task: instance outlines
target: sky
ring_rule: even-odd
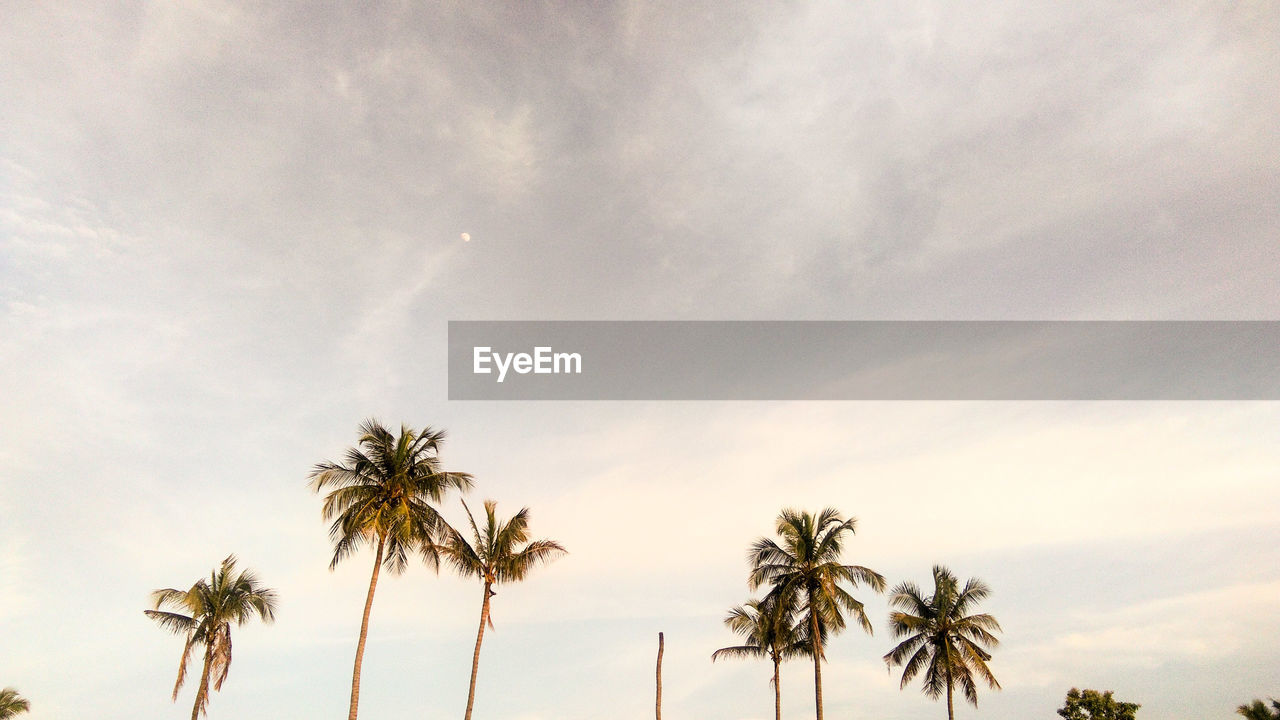
[[[772,718],[768,663],[710,662],[710,652],[735,641],[720,619],[747,597],[745,551],[784,507],[834,507],[860,520],[847,560],[923,584],[936,562],[987,581],[1004,632],[991,667],[1004,687],[956,710],[960,717],[1051,717],[1071,686],[1114,690],[1147,720],[1224,717],[1251,698],[1279,695],[1280,409],[1275,402],[466,403],[446,400],[447,320],[1280,319],[1280,6],[1269,2],[1068,3],[495,3],[0,3],[0,662],[0,681],[32,700],[31,718],[172,718],[186,712],[192,693],[169,700],[182,643],[142,616],[151,589],[191,584],[232,552],[281,594],[277,623],[236,629],[234,663],[210,717],[342,717],[371,557],[361,554],[330,572],[327,532],[306,476],[316,462],[339,458],[364,418],[447,429],[443,465],[476,475],[472,500],[495,498],[504,514],[529,505],[534,536],[558,539],[570,554],[497,595],[480,667],[476,717],[534,720],[649,717],[657,632],[666,633],[664,710],[669,718]],[[362,718],[449,718],[463,711],[480,586],[418,566],[378,585],[362,682]],[[848,632],[832,641],[824,677],[827,716],[916,720],[946,711],[889,672],[885,598],[861,588],[876,634]],[[783,666],[784,715],[812,714],[811,669],[799,662]]]

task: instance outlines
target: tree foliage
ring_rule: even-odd
[[[24,698],[13,688],[9,687],[5,687],[0,692],[0,720],[7,720],[30,710],[30,702]]]
[[[883,658],[889,667],[904,666],[900,687],[904,688],[918,675],[922,677],[924,694],[934,699],[947,695],[949,717],[953,716],[952,692],[958,686],[970,704],[977,705],[977,680],[983,681],[991,690],[1001,688],[987,664],[992,657],[988,650],[1000,643],[994,634],[1001,631],[999,623],[989,613],[970,614],[977,604],[991,595],[989,587],[979,579],[969,579],[961,589],[954,574],[944,566],[935,566],[933,570],[934,592],[926,597],[915,583],[903,582],[894,588],[890,597],[890,627],[894,637],[904,639]]]
[[[438,452],[446,432],[425,428],[419,433],[403,424],[397,436],[374,419],[361,423],[358,445],[347,450],[344,463],[324,462],[317,465],[310,476],[312,489],[317,492],[333,488],[325,497],[322,512],[325,520],[331,520],[330,537],[335,546],[330,569],[367,544],[384,545],[382,561],[388,571],[398,574],[407,567],[409,554],[417,552],[430,567],[438,567],[439,549],[437,542],[447,526],[435,506],[452,490],[468,491],[472,484],[470,474],[441,470]]]
[[[463,506],[467,514],[472,536],[471,541],[452,528],[446,528],[442,553],[448,563],[460,576],[475,578],[492,585],[522,581],[534,567],[554,560],[568,552],[558,543],[551,540],[529,540],[529,508],[522,508],[507,521],[500,520],[496,513],[496,501],[485,500],[483,524],[478,524],[464,501]]]
[[[1238,706],[1236,713],[1248,720],[1280,720],[1280,702],[1273,698],[1270,698],[1270,708],[1260,699],[1255,699],[1252,703]]]
[[[724,658],[743,658],[766,659],[779,662],[809,653],[811,643],[805,631],[805,625],[795,619],[794,608],[787,602],[788,598],[781,598],[776,595],[771,595],[762,600],[752,599],[743,605],[731,608],[723,623],[735,634],[744,639],[742,644],[719,649],[712,653],[712,662]]]
[[[748,556],[751,567],[748,584],[752,590],[768,585],[770,595],[789,605],[793,603],[810,639],[810,652],[814,661],[816,720],[823,719],[821,667],[827,637],[843,630],[847,625],[846,616],[851,617],[870,635],[874,630],[866,614],[864,604],[852,595],[848,589],[863,584],[878,592],[884,592],[885,580],[879,573],[862,566],[843,564],[845,541],[855,533],[856,518],[845,519],[835,508],[827,508],[815,514],[788,509],[783,510],[776,521],[777,539],[761,538],[752,545]]]
[[[1081,690],[1073,688],[1066,695],[1064,707],[1057,710],[1057,714],[1066,720],[1135,720],[1140,705],[1136,703],[1124,702],[1114,699],[1112,691],[1101,692],[1089,689]]]
[[[712,662],[724,658],[749,658],[770,660],[773,667],[773,675],[770,683],[775,692],[775,719],[781,719],[780,663],[790,658],[809,654],[813,646],[806,632],[807,625],[796,620],[795,595],[787,596],[772,594],[761,600],[752,599],[745,604],[731,609],[724,621],[725,625],[744,640],[742,644],[719,649],[712,653]]]
[[[231,625],[245,625],[256,616],[269,624],[274,620],[276,592],[263,586],[251,570],[236,572],[236,556],[230,555],[205,579],[201,579],[186,590],[167,588],[152,592],[153,609],[143,612],[165,629],[185,637],[185,643],[172,696],[175,701],[185,682],[189,660],[196,648],[204,646],[204,665],[192,714],[193,718],[207,712],[210,679],[215,691],[220,690],[228,674],[232,659]]]

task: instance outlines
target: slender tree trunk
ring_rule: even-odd
[[[362,621],[355,658],[348,720],[357,720],[360,685],[360,679],[363,656],[366,642],[371,608],[382,562],[385,543],[385,537],[379,537],[375,560],[366,601],[364,607]]]
[[[810,612],[814,662],[816,716],[816,720],[823,720],[823,705],[821,675],[821,666],[822,652],[818,618],[811,605]]]
[[[486,581],[484,585],[484,594],[479,628],[473,656],[468,699],[465,712],[465,720],[471,720],[474,702],[476,684],[482,641],[490,610],[490,599],[493,594],[490,582]]]
[[[662,632],[659,632],[658,639],[658,648],[656,668],[656,690],[655,713],[656,720],[661,720],[662,692],[662,661],[664,649],[664,636]]]
[[[947,690],[947,702],[948,716],[949,720],[954,720],[953,695],[953,679],[950,662],[949,645],[943,645],[948,654],[947,659],[947,663],[945,667],[946,672]]]
[[[780,679],[780,664],[776,655],[773,659],[774,670],[773,681],[775,692],[775,720],[781,720],[781,702]]]
[[[199,716],[204,705],[207,701],[209,678],[211,670],[212,654],[212,647],[206,644],[205,654],[201,679],[197,689],[196,697],[192,713],[191,720],[198,720]]]

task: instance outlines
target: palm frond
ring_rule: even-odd
[[[737,658],[754,659],[767,658],[767,653],[765,649],[757,646],[745,645],[721,648],[715,651],[710,655],[713,662],[723,658]]]
[[[154,610],[143,610],[145,615],[155,621],[162,627],[167,630],[176,634],[184,634],[190,632],[195,626],[194,618],[176,613]]]

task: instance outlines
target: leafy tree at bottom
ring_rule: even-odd
[[[1112,691],[1101,692],[1089,689],[1083,690],[1072,688],[1066,695],[1064,707],[1057,710],[1057,714],[1066,720],[1135,720],[1140,705],[1136,703],[1124,702],[1114,699]]]

